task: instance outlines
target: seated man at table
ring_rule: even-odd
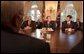
[[[77,24],[75,22],[71,21],[72,16],[70,15],[68,15],[66,19],[66,21],[62,22],[62,30],[63,32],[70,31],[76,31],[77,29]]]
[[[38,21],[36,23],[36,28],[38,29],[42,29],[42,23],[40,19],[38,19]]]
[[[26,16],[26,19],[23,23],[21,27],[21,28],[25,30],[28,29],[35,29],[36,26],[34,21],[32,21],[30,16],[28,16],[30,17]]]
[[[77,22],[78,28],[77,26],[77,30],[81,30],[82,22],[81,24],[80,19],[77,19],[76,24]]]
[[[26,16],[25,18],[26,18],[22,25],[22,29],[28,29],[26,28],[31,29],[31,21],[30,17]]]
[[[48,15],[46,19],[48,19],[43,23],[43,27],[46,28],[48,28],[48,30],[55,30],[55,22],[53,21],[51,21],[51,17],[49,16]]]

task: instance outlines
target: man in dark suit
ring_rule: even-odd
[[[66,19],[66,21],[62,22],[62,31],[64,32],[68,30],[69,30],[69,28],[74,31],[78,30],[77,29],[77,24],[75,22],[71,21],[72,16],[70,15],[68,15]]]
[[[10,20],[6,22],[6,20],[5,20],[1,22],[1,53],[50,53],[50,49],[49,44],[43,41],[32,37],[27,35],[20,34],[17,32],[17,28],[12,25]]]
[[[77,29],[77,30],[81,30],[82,23],[81,23],[79,19],[78,18],[76,22],[78,26]]]
[[[36,23],[36,28],[41,29],[42,29],[42,23],[39,18],[38,21]]]
[[[29,17],[26,17],[26,19],[22,24],[21,28],[23,29],[27,28],[28,29],[36,29],[36,22],[31,20],[31,19],[30,15]]]
[[[49,28],[53,28],[51,29],[55,30],[55,22],[53,21],[51,21],[51,17],[49,16],[48,15],[46,19],[48,20],[43,23],[43,27]]]
[[[1,18],[1,22],[2,20],[1,25],[1,53],[50,53],[50,51],[49,44],[43,41],[32,37],[27,35],[20,34],[18,33],[21,27],[21,24],[23,20],[22,21],[23,17],[24,14],[23,13],[24,11],[21,11],[17,14],[15,14],[13,18],[9,15],[6,13],[9,11],[6,11],[4,16],[9,16],[11,17],[7,19],[5,18]],[[16,13],[18,10],[19,11],[20,9],[24,10],[22,9],[24,8],[20,8],[17,10],[17,8],[15,8]],[[2,14],[5,9],[3,8],[3,11],[1,10],[2,11],[1,14]],[[10,10],[10,9],[11,8],[7,9]],[[33,27],[35,26],[33,25],[32,25]],[[3,7],[3,5],[1,6]],[[9,13],[11,13],[10,11]],[[5,22],[6,21],[8,22]]]
[[[30,36],[28,36],[14,32],[12,32],[14,31],[6,26],[5,28],[2,24],[1,26],[1,30],[2,28],[1,33],[1,53],[50,53],[50,51],[49,44],[41,40],[34,38]]]

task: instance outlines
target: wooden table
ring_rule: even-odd
[[[69,35],[64,33],[63,34],[61,30],[57,30],[53,32],[50,32],[51,36],[49,44],[50,44],[50,47],[51,53],[69,53],[70,50],[76,45],[80,42],[83,37],[83,32],[79,31],[76,32],[76,33]],[[33,30],[33,32],[30,28],[30,30],[26,30],[26,32],[24,34],[22,31],[23,34],[30,35],[33,37],[40,39],[44,41],[45,41],[47,40],[41,39],[42,34],[41,36],[41,31],[43,30],[39,29]],[[21,32],[20,31],[20,33],[21,33]],[[46,35],[45,34],[45,36],[46,36]]]

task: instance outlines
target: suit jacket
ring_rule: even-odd
[[[36,22],[36,26],[37,24],[36,28],[41,29],[42,29],[42,22]]]
[[[79,30],[81,30],[82,23],[80,22],[74,22],[76,23],[78,27],[76,28]]]
[[[75,22],[71,21],[70,24],[67,24],[67,21],[63,21],[65,22],[62,22],[62,31],[65,31],[66,28],[70,28],[75,29],[76,32],[77,29],[77,24]]]
[[[6,28],[2,27],[0,28],[2,28],[1,33],[1,53],[50,53],[50,51],[49,44],[41,40],[34,38],[30,36],[25,35],[16,33],[10,30],[6,30]]]
[[[24,21],[21,27],[23,29],[27,26],[29,26],[33,28],[31,29],[36,29],[36,22],[35,21],[31,21],[30,25],[28,24],[28,20],[26,21]]]
[[[55,22],[54,21],[50,21],[49,25],[46,20],[43,24],[43,27],[49,28],[53,28],[51,29],[55,30]]]
[[[23,30],[26,26],[31,26],[31,23],[30,25],[28,24],[28,20],[26,21],[24,21],[21,27]]]

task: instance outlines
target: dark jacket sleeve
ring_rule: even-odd
[[[51,23],[51,27],[54,31],[55,29],[55,22],[53,20]]]
[[[64,22],[66,21],[62,22],[62,30],[64,33],[66,26],[66,22]]]
[[[47,29],[47,22],[46,21],[42,23],[42,27],[46,27]]]
[[[41,40],[34,38],[30,36],[28,36],[21,34],[10,32],[8,32],[4,30],[2,30],[1,33],[1,53],[50,53],[50,49],[49,44]]]
[[[76,22],[72,22],[73,29],[76,31],[77,31],[77,28],[78,26]]]
[[[42,25],[42,27],[51,28],[54,30],[55,30],[55,22],[53,21],[51,21],[48,25],[47,22],[44,22]]]

